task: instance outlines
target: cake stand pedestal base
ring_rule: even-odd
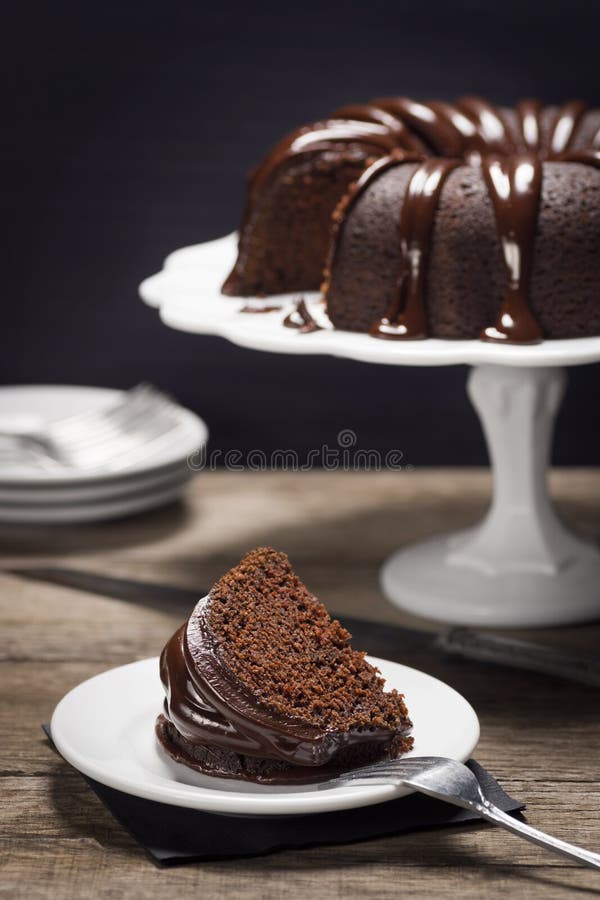
[[[515,627],[551,626],[600,619],[600,551],[577,537],[560,522],[548,494],[547,471],[554,420],[564,392],[566,373],[560,368],[482,365],[472,368],[467,390],[482,422],[493,470],[494,489],[491,507],[481,524],[466,531],[444,536],[400,550],[385,563],[381,576],[383,590],[393,604],[416,615],[452,624]]]

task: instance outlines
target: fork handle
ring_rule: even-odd
[[[600,855],[549,835],[507,814],[489,801],[472,805],[483,818],[512,832],[542,847],[567,857],[591,868],[600,870]]]

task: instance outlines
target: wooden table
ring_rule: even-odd
[[[172,610],[133,604],[1,574],[0,579],[0,839],[0,896],[10,898],[226,897],[263,898],[314,897],[493,897],[503,890],[518,898],[600,895],[600,874],[577,867],[485,824],[400,836],[340,847],[281,852],[266,857],[158,870],[108,813],[77,773],[56,756],[39,729],[63,694],[80,681],[107,668],[158,653],[180,619]],[[203,589],[253,546],[268,543],[287,551],[302,578],[337,612],[402,624],[408,620],[386,603],[378,588],[377,571],[385,556],[404,542],[474,522],[486,507],[491,486],[486,472],[426,470],[407,473],[201,474],[185,502],[142,517],[87,527],[1,528],[2,568],[44,563]],[[481,717],[482,737],[476,756],[513,795],[528,802],[530,823],[600,851],[600,696],[598,690],[539,676],[428,654],[416,662],[453,685],[471,701]],[[563,515],[591,538],[600,539],[600,471],[553,472],[552,487]],[[543,638],[589,648],[598,648],[600,625],[543,633]]]

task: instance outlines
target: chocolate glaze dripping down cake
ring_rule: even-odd
[[[394,757],[411,748],[410,723],[402,695],[394,691],[384,692],[382,676],[349,643],[350,635],[294,575],[286,555],[267,548],[255,549],[217,583],[168,642],[161,655],[160,671],[166,694],[164,714],[158,717],[156,729],[161,744],[174,759],[206,774],[269,783],[300,783],[322,779],[343,770],[385,757]]]
[[[402,97],[377,99],[369,103],[342,107],[331,118],[298,129],[280,143],[251,176],[237,262],[222,291],[235,295],[318,290],[321,271],[328,315],[334,327],[397,340],[425,337],[472,338],[508,343],[529,343],[546,339],[600,335],[600,272],[596,263],[600,243],[600,110],[588,110],[582,101],[572,100],[559,107],[545,107],[537,100],[523,100],[510,110],[471,95],[454,103],[418,102]],[[407,167],[407,176],[395,176],[389,169]]]

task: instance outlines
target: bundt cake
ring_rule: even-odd
[[[535,342],[545,338],[567,338],[600,335],[600,110],[589,109],[578,99],[553,108],[530,99],[502,109],[478,97],[465,97],[454,104],[391,98],[340,108],[330,118],[302,127],[283,139],[250,176],[236,264],[222,288],[225,295],[260,296],[322,289],[331,326],[389,339],[424,338],[474,338],[502,342]],[[285,323],[310,331],[305,313]]]
[[[160,660],[160,672],[166,695],[163,712],[156,721],[158,741],[175,760],[206,774],[265,783],[298,783],[321,780],[346,769],[387,757],[395,757],[412,746],[411,725],[402,695],[394,690],[385,693],[383,679],[362,653],[350,647],[350,635],[296,577],[286,555],[265,547],[249,552],[237,566],[219,580],[164,647]]]

